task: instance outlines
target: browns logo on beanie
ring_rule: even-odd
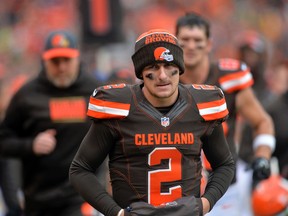
[[[172,63],[178,66],[180,70],[180,75],[184,73],[184,69],[183,50],[179,45],[178,40],[173,34],[164,29],[154,29],[140,35],[136,41],[135,46],[135,52],[132,56],[132,60],[134,65],[136,77],[142,80],[142,70],[147,66],[156,63],[161,63],[165,62]]]

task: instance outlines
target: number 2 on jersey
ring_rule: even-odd
[[[155,170],[148,172],[148,201],[151,205],[158,206],[164,203],[170,202],[176,200],[182,196],[182,189],[180,185],[177,185],[173,187],[169,188],[169,192],[161,192],[161,184],[165,182],[170,182],[180,180],[182,176],[182,171],[181,164],[182,154],[176,148],[172,147],[165,148],[155,148],[149,155],[148,162],[150,166],[160,165],[162,160],[168,160],[168,168]]]

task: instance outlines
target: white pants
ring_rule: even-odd
[[[252,170],[247,168],[248,164],[241,160],[237,160],[237,182],[230,186],[226,192],[221,199],[217,202],[213,208],[206,216],[253,216],[251,204],[251,196],[252,174]]]
[[[237,162],[237,184],[239,189],[240,195],[240,200],[241,216],[252,216],[254,215],[252,210],[251,201],[251,197],[252,177],[252,173],[253,175],[252,169],[247,169],[248,164],[245,162],[239,159]]]
[[[240,216],[239,193],[237,184],[236,183],[232,185],[231,185],[226,192],[221,198],[214,206],[212,210],[207,214],[204,216]]]

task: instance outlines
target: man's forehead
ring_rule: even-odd
[[[168,62],[156,62],[152,64],[150,64],[144,67],[144,69],[150,67],[157,66],[159,67],[164,66],[162,67],[169,66],[173,66],[179,68],[176,64]]]

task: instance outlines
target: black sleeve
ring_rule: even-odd
[[[26,108],[23,102],[23,98],[25,98],[25,94],[21,92],[17,92],[12,98],[9,105],[7,109],[3,120],[0,125],[0,153],[2,156],[15,157],[25,157],[23,156],[34,154],[32,149],[32,145],[34,137],[23,137],[23,125],[25,121],[25,116],[27,112]],[[22,133],[22,138],[21,136]]]
[[[88,203],[103,214],[107,216],[115,216],[121,209],[108,193],[99,180],[95,174],[95,172],[100,166],[103,162],[114,144],[114,136],[109,127],[102,123],[94,121],[91,126],[88,132],[84,138],[71,164],[70,171],[70,180],[73,186]]]
[[[0,154],[5,157],[14,157],[16,158],[20,157],[24,157],[28,155],[34,154],[33,151],[32,147],[33,143],[33,139],[27,138],[21,138],[11,129],[4,124],[6,123],[2,123],[0,126]]]
[[[235,164],[230,151],[225,137],[223,131],[222,125],[220,125],[215,128],[210,136],[207,136],[202,139],[203,143],[203,150],[212,168],[212,172],[210,173],[207,185],[203,197],[208,199],[212,208],[215,204],[223,195],[226,191],[230,185],[235,174]]]

